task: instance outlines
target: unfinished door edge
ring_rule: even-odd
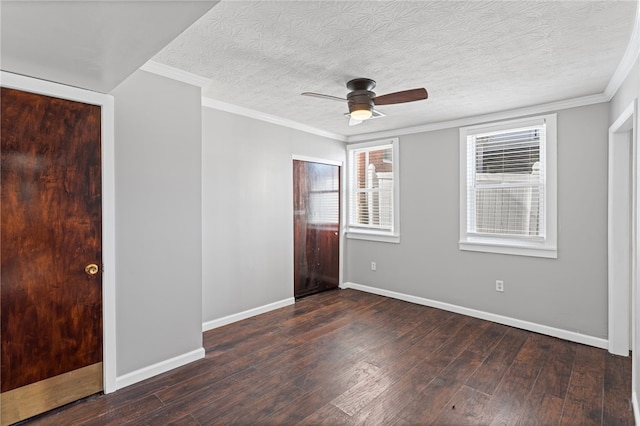
[[[116,335],[115,278],[116,274],[115,237],[115,168],[114,145],[114,101],[112,96],[24,76],[0,71],[0,86],[54,97],[96,105],[101,107],[101,146],[102,190],[102,241],[103,283],[103,361],[103,393],[110,393],[116,390]]]

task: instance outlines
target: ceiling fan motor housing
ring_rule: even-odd
[[[365,78],[357,78],[349,81],[346,85],[351,92],[347,94],[347,99],[350,113],[356,110],[367,110],[372,111],[374,107],[373,99],[377,95],[372,91],[375,87],[377,83],[373,80]]]
[[[348,104],[350,113],[356,110],[362,110],[367,109],[372,112],[374,105],[373,98],[375,97],[375,93],[370,91],[359,90],[351,92],[347,95]]]
[[[371,91],[375,88],[376,84],[374,80],[366,78],[357,78],[351,80],[346,83],[347,88],[352,91]]]

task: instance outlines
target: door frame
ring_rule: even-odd
[[[340,206],[341,206],[339,214],[340,219],[339,258],[339,277],[338,282],[339,288],[343,288],[343,281],[344,245],[345,231],[344,233],[345,213],[344,205],[345,200],[344,181],[345,177],[344,168],[344,161],[332,160],[309,156],[293,154],[291,164],[291,176],[292,187],[290,193],[292,197],[290,204],[293,208],[293,160],[318,163],[340,167]],[[293,243],[293,223],[291,227],[292,233],[292,247]],[[294,272],[292,269],[291,273],[291,277],[294,277]],[[293,295],[294,290],[293,285],[291,289]],[[293,269],[294,262],[292,262],[292,267]],[[293,222],[293,213],[291,216]]]
[[[103,335],[103,377],[104,393],[110,393],[116,390],[116,296],[115,284],[116,270],[115,241],[115,173],[114,134],[114,101],[113,96],[2,71],[0,71],[0,86],[54,97],[96,105],[101,107],[101,162],[102,184],[102,252],[103,273],[102,294],[103,298],[102,307]]]
[[[634,99],[609,128],[608,157],[608,351],[617,355],[628,356],[630,348],[635,348],[633,326],[635,315],[635,303],[632,302],[636,294],[637,278],[638,206],[637,187],[637,146],[636,139],[637,117],[637,103]]]

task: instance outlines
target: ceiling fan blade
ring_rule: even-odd
[[[351,126],[358,125],[362,123],[362,120],[359,120],[349,117],[349,126]]]
[[[307,96],[320,98],[340,101],[343,102],[347,100],[345,98],[341,98],[329,95],[322,94],[310,92],[304,92],[300,95]]]
[[[403,103],[410,102],[427,99],[428,95],[427,91],[423,87],[418,89],[414,89],[396,92],[378,96],[373,99],[375,105],[385,105]]]

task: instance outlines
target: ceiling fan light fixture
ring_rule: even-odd
[[[350,115],[353,119],[362,121],[371,118],[373,114],[374,102],[373,104],[372,98],[376,95],[372,92],[368,91],[354,91],[347,95],[349,109]]]
[[[351,118],[355,119],[356,120],[366,120],[372,117],[372,113],[371,109],[369,105],[356,105],[358,106],[354,106],[350,113]]]

